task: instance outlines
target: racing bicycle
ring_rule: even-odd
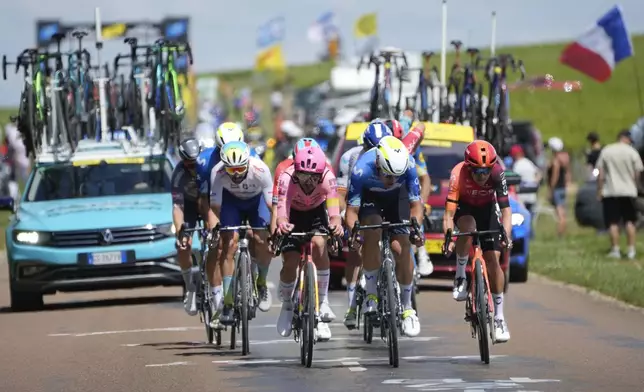
[[[383,222],[379,224],[360,226],[359,221],[355,223],[349,242],[351,248],[356,242],[359,231],[381,229],[382,234],[381,245],[381,257],[382,263],[378,273],[377,286],[378,307],[375,315],[364,315],[364,328],[363,337],[367,343],[371,343],[373,338],[373,327],[380,327],[381,337],[388,345],[389,355],[389,364],[395,368],[399,367],[398,335],[402,328],[401,314],[403,310],[400,298],[400,289],[396,279],[395,262],[390,244],[390,229],[412,227],[411,236],[419,235],[420,228],[415,218],[410,221],[404,221],[399,223]]]
[[[213,301],[211,285],[207,277],[206,266],[209,248],[208,246],[209,238],[207,229],[203,225],[193,228],[188,228],[188,224],[184,223],[181,229],[181,233],[180,237],[189,238],[193,233],[198,232],[200,241],[200,255],[201,259],[199,265],[200,278],[198,282],[197,293],[196,293],[201,322],[204,324],[208,344],[212,344],[216,340],[217,346],[221,345],[221,330],[216,330],[209,324],[212,317],[212,305]]]
[[[332,250],[340,250],[341,240],[328,233],[312,231],[308,232],[294,232],[284,235],[274,233],[272,241],[275,256],[279,256],[282,243],[286,237],[297,237],[303,242],[300,260],[292,297],[292,303],[296,305],[293,314],[293,333],[295,341],[300,343],[300,354],[301,364],[309,369],[312,365],[313,347],[316,340],[316,330],[319,319],[319,300],[317,280],[317,270],[312,258],[313,248],[312,237],[317,236],[325,237],[331,242],[330,246]]]
[[[445,241],[443,245],[443,252],[446,256],[450,254],[448,247],[453,238],[469,236],[473,238],[472,245],[470,252],[471,267],[469,279],[469,291],[466,303],[465,321],[470,323],[472,335],[472,338],[478,338],[480,357],[485,364],[489,364],[490,360],[489,343],[487,338],[489,329],[489,335],[493,344],[496,343],[494,320],[494,304],[491,293],[486,264],[484,261],[480,243],[480,236],[496,236],[501,235],[501,242],[507,242],[505,230],[501,229],[467,232],[453,233],[450,228],[445,235]]]
[[[250,240],[249,237],[250,230],[255,231],[267,231],[268,227],[253,227],[249,225],[240,225],[236,226],[216,227],[213,230],[214,233],[244,230],[244,235],[240,236],[238,248],[234,256],[234,270],[232,282],[224,300],[225,306],[233,306],[233,317],[230,348],[235,350],[236,337],[236,333],[241,330],[242,340],[242,355],[248,355],[250,352],[249,321],[255,317],[257,308],[259,304],[259,297],[256,282],[256,272],[252,265],[249,247]],[[221,323],[225,325],[228,323]]]

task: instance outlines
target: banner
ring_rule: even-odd
[[[257,45],[258,51],[255,62],[255,68],[257,71],[270,70],[280,70],[285,68],[286,64],[283,53],[282,44],[285,34],[285,19],[282,17],[277,17],[270,20],[258,28],[257,35]]]
[[[259,52],[256,57],[255,68],[257,71],[272,70],[282,70],[286,68],[286,64],[283,53],[282,46],[280,43],[279,45],[275,45],[265,50]]]
[[[358,39],[374,37],[378,35],[377,14],[375,13],[370,13],[361,16],[355,23],[354,28],[354,37]]]

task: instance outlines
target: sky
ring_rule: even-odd
[[[0,20],[0,50],[11,62],[23,49],[34,45],[36,37],[35,21],[39,19],[60,19],[63,23],[92,22],[94,17],[94,7],[100,7],[103,21],[160,20],[167,16],[189,16],[191,20],[190,36],[195,59],[194,68],[197,72],[226,70],[252,67],[256,50],[257,27],[274,17],[281,16],[285,18],[286,37],[283,45],[287,62],[294,64],[312,62],[323,48],[307,41],[307,29],[321,13],[331,10],[335,11],[346,51],[353,48],[352,33],[353,23],[363,13],[378,12],[380,44],[399,47],[407,51],[438,50],[441,42],[441,0],[400,0],[396,2],[379,0],[95,0],[1,0],[3,4]],[[497,11],[497,43],[502,46],[540,42],[573,40],[593,24],[605,12],[616,3],[611,0],[448,0],[448,40],[459,39],[469,46],[485,47],[490,45],[491,29],[491,11]],[[633,32],[644,32],[644,0],[622,0],[621,3],[629,30]],[[10,69],[6,81],[0,80],[0,106],[17,106],[22,82],[19,74],[14,76]],[[120,39],[106,44],[101,60],[111,62],[114,55],[120,51],[125,53],[127,48]]]

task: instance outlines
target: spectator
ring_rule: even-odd
[[[629,130],[623,130],[618,135],[618,141],[608,145],[601,151],[596,166],[599,170],[597,185],[598,198],[602,203],[604,218],[609,228],[609,232],[612,248],[608,255],[612,258],[621,258],[619,242],[619,223],[624,222],[627,236],[627,255],[628,259],[634,259],[636,255],[635,249],[637,212],[635,203],[638,193],[638,185],[640,176],[644,169],[640,155],[632,146],[631,136]]]
[[[553,153],[547,170],[548,176],[548,184],[550,195],[550,200],[555,209],[557,220],[557,231],[560,236],[564,234],[566,229],[566,190],[571,181],[570,155],[564,149],[564,143],[559,137],[553,137],[548,140],[548,145]]]
[[[593,173],[602,148],[599,138],[598,134],[593,131],[588,133],[586,140],[588,141],[590,149],[586,153],[586,160],[589,172],[589,173]]]
[[[520,187],[521,191],[518,195],[518,199],[523,203],[532,216],[533,215],[535,205],[537,201],[537,195],[538,187],[542,177],[541,170],[529,159],[525,155],[523,148],[519,145],[513,145],[510,150],[510,155],[513,161],[512,170],[513,171],[520,175],[521,179]]]

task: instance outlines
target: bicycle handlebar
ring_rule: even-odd
[[[443,248],[443,253],[446,255],[451,252],[447,252],[448,247],[451,242],[453,238],[464,237],[470,236],[478,239],[479,236],[487,236],[499,234],[501,235],[501,241],[508,242],[506,233],[504,228],[501,228],[493,230],[474,231],[468,232],[461,232],[453,233],[452,229],[447,230],[444,241]]]
[[[357,241],[358,231],[363,230],[386,229],[392,229],[402,227],[411,227],[413,231],[412,235],[422,236],[420,226],[417,221],[415,217],[411,217],[411,221],[403,220],[403,222],[395,223],[384,221],[379,224],[367,225],[361,226],[359,222],[355,222],[354,226],[348,241],[349,244],[353,244]]]
[[[219,225],[217,225],[213,230],[213,232],[217,231],[220,232],[224,232],[242,230],[264,231],[268,231],[270,229],[267,227],[255,227],[248,225],[229,226],[219,227]]]
[[[279,256],[281,252],[281,247],[284,240],[289,237],[298,237],[304,239],[308,242],[312,239],[312,237],[318,236],[325,237],[331,242],[331,247],[337,251],[337,250],[341,249],[341,237],[336,236],[329,232],[320,232],[316,231],[302,232],[292,232],[285,234],[279,234],[277,228],[269,240],[272,244],[274,256]]]

